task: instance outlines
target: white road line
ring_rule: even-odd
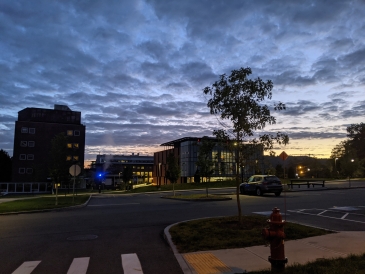
[[[341,217],[341,219],[345,219],[349,214],[350,213],[347,213]]]
[[[324,213],[328,211],[326,210],[323,211],[317,214],[319,216]]]
[[[87,271],[88,266],[90,258],[91,257],[85,257],[81,258],[74,258],[72,263],[67,273],[68,274],[85,274]]]
[[[94,205],[88,205],[88,207],[92,207],[105,206],[117,206],[132,205],[137,205],[141,203],[126,203],[124,204],[110,204]]]
[[[121,256],[122,262],[122,266],[125,274],[143,274],[142,268],[139,260],[137,254],[133,253],[134,254],[122,254]]]
[[[26,262],[25,262],[15,270],[12,274],[30,274],[37,266],[41,261],[28,261]]]
[[[358,223],[362,223],[365,224],[365,222],[353,220],[346,219],[342,219],[342,220],[352,222]],[[308,215],[314,216],[318,216],[317,214],[313,214],[304,212],[297,211],[297,213]],[[335,219],[340,220],[340,218],[332,217],[328,216],[324,216],[322,215],[319,217],[326,218]]]

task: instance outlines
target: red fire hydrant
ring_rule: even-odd
[[[268,259],[271,264],[271,270],[274,272],[281,272],[285,270],[285,265],[288,261],[285,256],[284,247],[284,240],[285,236],[284,229],[285,221],[282,220],[282,216],[279,209],[275,207],[272,211],[272,213],[267,221],[270,227],[262,230],[262,234],[265,240],[268,240],[270,244],[270,250],[271,256],[268,257]]]

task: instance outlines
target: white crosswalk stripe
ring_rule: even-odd
[[[82,258],[75,258],[72,263],[67,273],[68,274],[85,274],[87,271],[88,266],[90,257],[84,257]]]
[[[137,254],[133,253],[134,254],[122,254],[121,256],[122,262],[122,266],[125,274],[139,274],[143,273],[141,265],[139,260]]]
[[[15,270],[12,274],[30,274],[37,266],[41,261],[27,261],[29,262],[25,262]]]
[[[121,265],[125,274],[143,274],[142,268],[137,254],[133,253],[134,254],[121,254]],[[87,274],[88,266],[90,261],[90,257],[82,257],[80,258],[74,258],[68,270],[67,274]],[[34,269],[42,262],[40,261],[26,261],[15,270],[12,274],[31,274]]]

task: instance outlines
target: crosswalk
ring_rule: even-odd
[[[138,257],[136,253],[130,254],[121,254],[121,263],[124,273],[125,274],[143,274],[142,268]],[[74,258],[66,274],[86,274],[90,260],[90,257],[82,257],[80,258]],[[26,261],[19,266],[12,274],[31,274],[34,270],[42,261]]]

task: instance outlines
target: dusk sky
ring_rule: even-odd
[[[332,148],[346,137],[346,126],[365,121],[365,2],[340,0],[320,1],[259,1],[179,0],[175,1],[149,0],[114,1],[96,0],[85,1],[71,0],[57,1],[1,0],[0,5],[0,146],[12,156],[15,123],[19,111],[27,107],[47,108],[53,109],[54,104],[68,105],[71,109],[82,113],[82,123],[86,125],[85,160],[95,160],[97,154],[132,154],[150,155],[161,149],[160,144],[183,137],[211,136],[213,130],[220,127],[217,118],[209,113],[203,88],[212,85],[220,75],[242,67],[251,67],[254,77],[274,81],[273,98],[265,103],[270,106],[279,101],[286,103],[286,111],[272,113],[278,124],[265,128],[265,133],[286,132],[290,138],[290,144],[285,147],[275,147],[278,154],[284,150],[290,155],[313,155],[320,158],[329,157]]]

